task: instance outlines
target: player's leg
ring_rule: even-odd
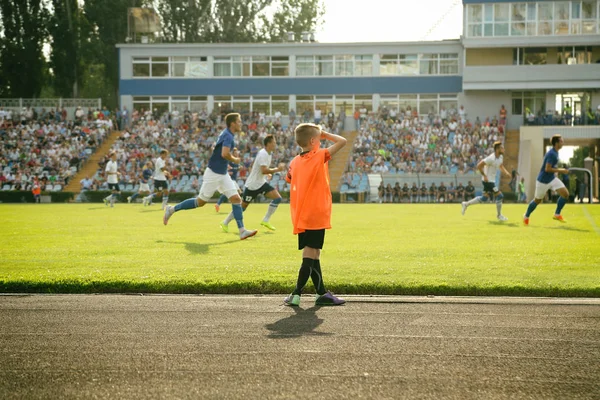
[[[483,202],[487,202],[489,198],[488,195],[488,192],[492,192],[489,194],[491,196],[494,190],[490,188],[489,182],[484,182],[484,186],[482,195],[480,196],[474,197],[473,199],[461,203],[462,209],[462,214],[464,215],[466,211],[467,208],[472,205],[478,204]]]
[[[557,220],[561,222],[566,222],[561,214],[563,208],[567,202],[569,197],[569,192],[560,179],[556,178],[552,183],[553,188],[560,196],[557,202],[557,207],[554,214],[553,219]]]
[[[497,219],[500,221],[506,221],[509,219],[504,216],[503,216],[501,210],[502,212],[503,199],[504,197],[502,192],[500,191],[499,190],[496,194],[495,199],[497,211]]]
[[[267,198],[272,199],[271,203],[269,205],[267,212],[262,221],[261,225],[271,230],[277,230],[273,225],[271,225],[269,221],[272,215],[274,214],[282,200],[280,193],[275,189],[270,186],[271,185],[265,184],[269,186],[266,190],[267,190],[266,194],[265,194]]]
[[[220,211],[220,205],[225,202],[227,201],[227,196],[226,196],[223,194],[221,194],[216,204],[215,205],[215,209],[217,213]]]
[[[546,191],[550,185],[546,184],[536,181],[536,186],[535,191],[534,198],[529,204],[525,214],[523,217],[523,221],[525,225],[528,225],[530,216],[537,207],[537,205],[541,203],[545,195]]]
[[[180,211],[193,209],[204,206],[211,198],[219,184],[218,178],[218,174],[215,174],[207,168],[207,169],[204,175],[203,183],[198,196],[183,201],[174,206],[166,206],[163,218],[163,223],[167,226],[168,221],[173,214]]]
[[[220,225],[221,229],[225,232],[229,232],[228,224],[235,218],[233,211],[233,207],[232,210],[225,219]],[[250,195],[249,194],[248,196],[246,191],[243,192],[247,195],[243,196],[242,197],[242,211],[245,211],[254,198]]]
[[[164,209],[168,204],[169,192],[168,185],[167,183],[167,187],[164,187],[162,193],[162,204],[161,208]]]
[[[249,230],[244,227],[243,216],[242,199],[239,194],[237,186],[229,175],[220,175],[218,182],[218,190],[227,196],[232,205],[232,212],[237,224],[241,240],[243,240],[253,236],[257,233],[257,230]]]

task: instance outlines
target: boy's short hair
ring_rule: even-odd
[[[266,146],[271,142],[275,140],[274,136],[271,134],[270,134],[266,136],[263,141],[264,146]]]
[[[168,150],[164,149],[162,149],[160,153],[160,155],[164,154],[168,154]]]
[[[230,113],[225,116],[226,127],[229,128],[231,124],[235,122],[238,117],[241,119],[241,115],[238,113]]]
[[[500,141],[496,141],[496,143],[495,141],[493,145],[494,147],[494,151],[496,151],[501,145],[502,147],[502,142]]]
[[[298,145],[302,147],[306,147],[309,145],[311,137],[315,136],[314,135],[314,130],[316,130],[320,135],[321,129],[318,125],[310,123],[303,123],[298,125],[295,129],[295,138]]]

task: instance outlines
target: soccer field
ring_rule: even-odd
[[[540,205],[532,216],[530,226],[522,226],[521,219],[527,205],[506,204],[503,211],[510,221],[502,223],[495,220],[495,204],[472,206],[463,218],[458,204],[421,205],[365,204],[334,204],[332,230],[327,232],[321,262],[327,288],[337,293],[386,294],[582,296],[600,297],[600,206],[567,204],[563,212],[567,224],[551,220],[555,205]],[[278,228],[274,233],[261,228],[255,237],[240,242],[234,220],[230,225],[231,233],[222,233],[218,224],[232,207],[223,204],[221,214],[216,213],[212,204],[200,209],[179,212],[163,227],[160,205],[148,207],[118,203],[113,209],[100,204],[0,205],[0,216],[4,224],[0,262],[0,292],[54,292],[73,293],[96,292],[193,293],[289,293],[294,286],[301,258],[292,230],[288,205],[281,205],[270,221]],[[268,204],[252,204],[244,215],[247,228],[258,228]]]

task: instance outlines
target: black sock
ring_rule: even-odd
[[[293,292],[294,295],[300,295],[310,276],[313,268],[314,260],[309,258],[303,258],[302,264],[299,271],[297,283],[296,287]]]
[[[320,264],[320,260],[316,259],[318,260],[314,260],[314,262],[311,274],[311,278],[317,294],[322,295],[326,293],[326,291],[323,280],[322,275]]]

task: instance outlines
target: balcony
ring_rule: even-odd
[[[582,89],[600,89],[600,64],[589,64],[571,65],[561,64],[559,65],[546,65],[532,66],[528,65],[508,66],[465,66],[463,70],[463,90],[538,90],[543,89],[554,90],[565,89],[569,90]]]

